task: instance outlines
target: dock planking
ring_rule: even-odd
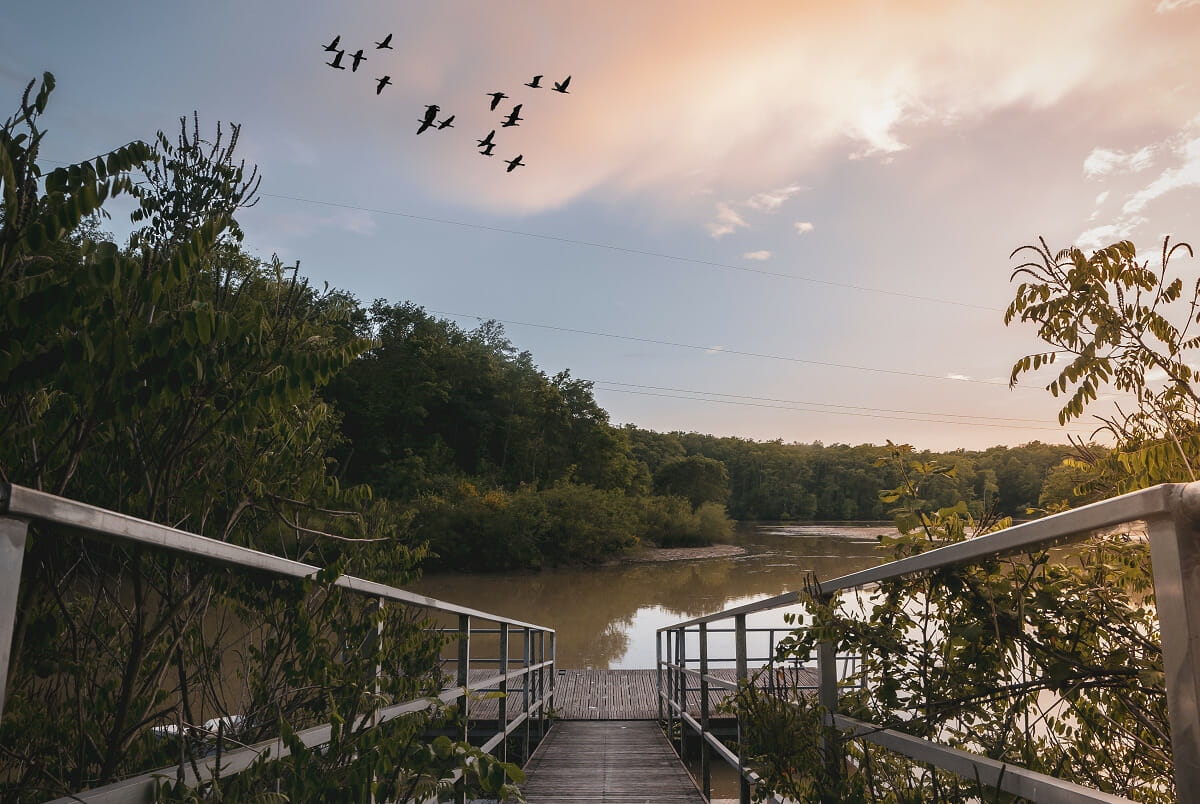
[[[627,721],[610,720],[606,721],[562,721],[555,723],[526,766],[527,778],[523,791],[529,804],[649,804],[703,804],[703,797],[670,745],[658,724],[644,720]]]
[[[659,715],[657,692],[657,675],[655,670],[561,670],[556,674],[554,712],[560,720],[657,720]],[[471,718],[475,720],[495,720],[498,716],[498,701],[493,698],[473,701],[471,708]],[[728,698],[732,691],[710,686],[709,695],[710,712],[716,713],[718,705]],[[687,710],[696,718],[700,713],[700,693],[697,689],[688,691]],[[737,678],[734,669],[712,669],[709,675],[731,682]],[[815,670],[801,670],[800,684],[815,688],[817,680]],[[468,683],[493,675],[494,671],[472,671]],[[509,696],[519,698],[521,694],[520,687],[510,687]],[[689,678],[689,687],[698,686],[698,680]],[[765,673],[758,682],[765,687]],[[513,704],[508,708],[515,711],[520,706]],[[545,681],[549,685],[549,673]]]

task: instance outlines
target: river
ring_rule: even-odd
[[[888,525],[831,525],[744,523],[737,526],[732,542],[747,549],[744,556],[623,564],[590,568],[552,569],[539,572],[492,574],[441,573],[428,575],[406,588],[425,595],[556,629],[558,667],[566,669],[631,669],[655,667],[655,630],[671,623],[802,588],[809,572],[825,580],[880,563],[882,555],[877,548],[877,536],[895,531]],[[751,626],[783,626],[781,617],[753,622]],[[719,643],[713,645],[714,653],[722,653]],[[765,643],[750,654],[766,650]]]

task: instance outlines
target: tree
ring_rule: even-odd
[[[692,455],[685,458],[665,463],[653,475],[653,486],[656,494],[678,496],[688,500],[694,510],[708,501],[724,505],[729,495],[729,476],[723,462],[699,455]]]

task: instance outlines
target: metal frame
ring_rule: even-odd
[[[458,626],[449,631],[457,635],[456,685],[435,697],[406,701],[376,710],[363,718],[379,723],[457,701],[466,719],[470,705],[470,692],[495,689],[507,694],[510,682],[521,681],[524,694],[521,709],[510,721],[507,697],[500,698],[498,731],[480,746],[487,753],[501,746],[507,760],[506,738],[523,726],[525,753],[528,757],[531,721],[538,720],[540,735],[544,734],[554,692],[555,660],[555,633],[553,629],[457,605],[357,577],[340,576],[334,585],[375,600],[381,608],[389,601],[458,616]],[[143,545],[234,568],[268,572],[281,577],[308,578],[320,571],[319,567],[275,556],[20,486],[0,482],[0,711],[2,715],[28,523],[41,522],[75,528],[101,539]],[[59,799],[63,802],[110,802],[151,801],[160,779],[176,777],[178,768],[173,766]],[[289,753],[276,738],[221,755],[221,775],[228,776],[243,771],[267,749],[278,759]],[[470,646],[472,634],[500,633],[499,659],[473,658]],[[331,725],[327,724],[302,731],[297,735],[305,746],[314,747],[330,740]],[[216,773],[214,758],[197,761],[200,778],[187,766],[182,776],[191,787]],[[508,640],[513,629],[522,632],[525,649],[517,670],[511,669]],[[472,663],[499,665],[497,674],[477,681],[473,690],[468,690],[468,674]],[[499,624],[499,628],[473,628],[472,619]],[[535,664],[531,648],[535,638],[542,648]],[[546,659],[545,635],[550,634],[550,657]],[[385,637],[381,627],[374,645],[379,646]],[[544,679],[548,670],[550,678],[548,689]]]
[[[820,584],[817,594],[825,598],[837,592],[926,573],[948,566],[973,563],[999,556],[1081,541],[1096,530],[1137,521],[1146,521],[1161,634],[1176,783],[1181,800],[1192,800],[1200,786],[1200,483],[1163,484],[850,574]],[[832,643],[822,643],[818,650],[818,701],[830,714],[830,725],[915,759],[1037,802],[1127,802],[1121,798],[843,716],[837,713],[838,677]],[[794,605],[809,595],[795,590],[764,600],[660,628],[659,635],[677,634],[680,641],[690,628],[700,632],[702,679],[705,683],[718,683],[708,675],[707,636],[710,623],[733,618],[739,646],[738,678],[745,677],[743,660],[746,631],[745,622],[746,615]],[[662,688],[662,668],[668,668],[667,679],[684,677],[697,672],[671,661],[669,637],[666,662],[659,651],[659,696],[667,705],[668,718],[676,714],[720,757],[738,769],[742,778],[741,802],[749,802],[749,787],[757,778],[734,753],[724,748],[706,726],[707,699],[702,706],[702,723],[676,707],[674,698]]]

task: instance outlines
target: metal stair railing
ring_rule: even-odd
[[[1138,521],[1146,522],[1161,636],[1176,788],[1181,799],[1190,801],[1200,788],[1200,481],[1184,484],[1163,484],[859,571],[820,584],[819,595],[827,599],[836,593],[958,565],[970,564],[1000,556],[1078,542],[1099,530]],[[708,728],[708,686],[737,687],[709,674],[708,637],[710,623],[733,619],[737,678],[748,679],[747,634],[761,629],[747,628],[747,615],[793,606],[807,598],[807,592],[795,591],[658,629],[658,695],[669,721],[690,729],[700,736],[705,796],[709,795],[706,747],[740,772],[740,802],[749,803],[751,785],[759,780],[746,763],[739,734],[739,752],[730,751]],[[817,654],[818,700],[834,726],[881,747],[1035,802],[1118,804],[1129,800],[838,714],[838,676],[833,643],[821,643]],[[701,720],[697,720],[686,711],[686,677],[700,679]],[[688,633],[696,633],[700,656],[689,658],[685,654]],[[699,670],[687,666],[695,661]]]
[[[434,698],[420,698],[383,707],[366,716],[379,723],[457,700],[465,725],[470,703],[468,677],[472,664],[498,665],[496,674],[472,681],[475,689],[500,691],[497,731],[480,746],[486,753],[507,745],[506,738],[522,727],[527,757],[532,727],[536,722],[539,735],[545,733],[555,691],[555,632],[551,628],[461,606],[361,578],[343,575],[333,585],[383,604],[391,602],[457,617],[457,627],[444,630],[457,635],[456,684]],[[36,521],[76,529],[100,539],[169,551],[225,566],[297,579],[314,577],[322,568],[209,538],[14,484],[0,483],[0,717],[3,713],[21,572],[29,524]],[[177,769],[173,766],[58,799],[63,802],[110,802],[151,801],[162,777],[175,778]],[[268,749],[276,759],[288,755],[287,749],[278,738],[221,754],[219,774],[226,777],[241,772]],[[472,634],[499,634],[498,658],[474,658],[471,654]],[[216,774],[215,759],[197,760],[199,779],[190,766],[184,769],[184,781],[191,787]],[[329,741],[330,723],[299,731],[296,736],[309,748]],[[509,656],[509,639],[519,637],[524,648],[519,660]],[[519,689],[521,708],[510,711],[509,698]],[[488,629],[474,626],[478,621],[496,624]]]

